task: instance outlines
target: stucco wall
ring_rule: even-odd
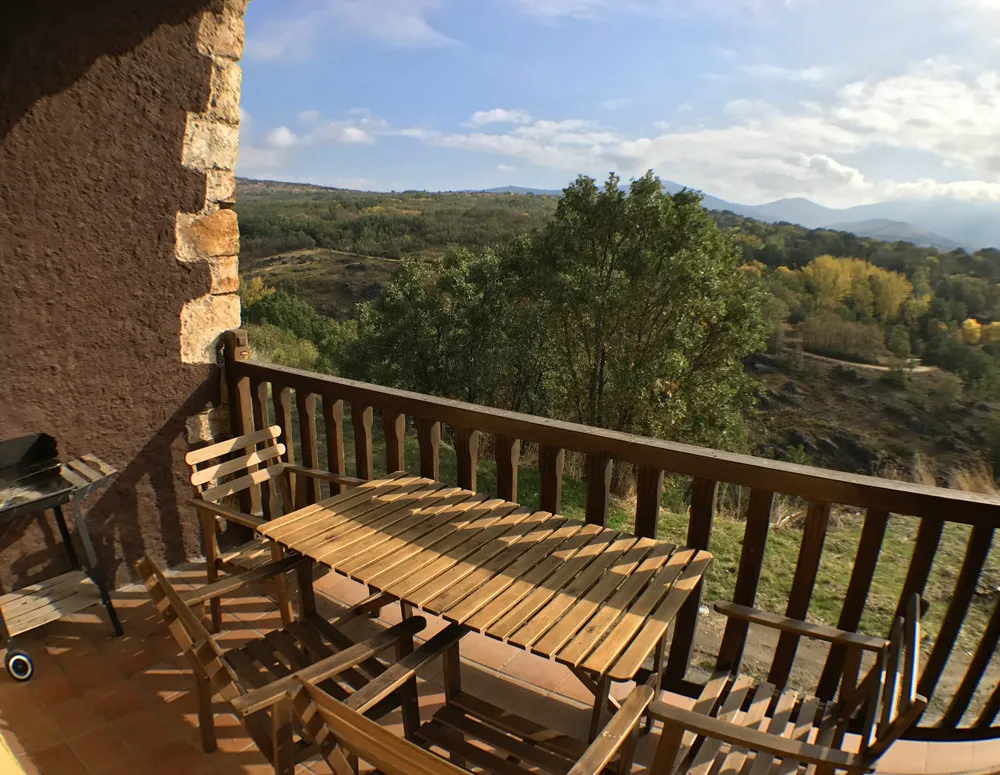
[[[225,209],[233,195],[232,171],[237,133],[242,10],[235,0],[177,0],[167,3],[126,0],[42,0],[2,4],[0,15],[0,299],[0,439],[42,430],[56,436],[64,454],[95,453],[120,469],[115,486],[87,503],[92,534],[104,566],[121,583],[144,550],[173,563],[201,552],[183,464],[188,420],[218,400],[218,369],[210,363],[216,330],[237,323],[235,214]],[[60,570],[63,559],[47,550],[54,531],[34,523],[0,524],[0,582],[7,587]]]

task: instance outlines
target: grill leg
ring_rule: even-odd
[[[67,555],[74,569],[80,569],[81,565],[78,558],[62,511],[61,506],[56,506],[53,510],[57,527],[66,550]]]
[[[121,637],[124,633],[111,599],[108,587],[99,568],[95,551],[90,537],[88,528],[80,510],[78,501],[72,498],[71,507],[75,525],[87,558],[87,573],[95,583],[100,591],[102,603],[105,608],[116,636]]]

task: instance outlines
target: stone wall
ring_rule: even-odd
[[[226,410],[221,404],[216,347],[220,332],[239,325],[234,167],[238,150],[240,68],[245,0],[173,0],[169,3],[137,3],[132,0],[47,0],[43,3],[13,2],[0,6],[0,143],[0,438],[45,431],[58,438],[63,456],[94,452],[120,470],[113,487],[84,504],[102,563],[119,583],[144,551],[171,564],[202,552],[183,461],[189,442],[227,430]],[[50,522],[0,524],[0,583],[9,588],[65,569]]]

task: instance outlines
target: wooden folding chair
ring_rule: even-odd
[[[311,584],[311,561],[306,558],[290,557],[182,594],[176,590],[159,567],[147,555],[136,567],[154,604],[167,623],[171,633],[192,666],[197,691],[199,724],[204,751],[211,752],[216,748],[212,699],[218,696],[241,719],[254,742],[281,775],[294,772],[295,764],[315,753],[315,746],[294,721],[289,697],[298,690],[297,677],[317,683],[332,696],[344,700],[360,695],[363,700],[369,683],[380,676],[378,701],[365,706],[370,716],[376,719],[400,706],[409,719],[417,713],[415,680],[392,681],[399,672],[377,657],[392,648],[398,661],[413,654],[413,636],[424,628],[427,620],[415,616],[365,641],[354,644],[338,627],[387,603],[382,595],[374,595],[330,621],[316,614]],[[223,649],[191,608],[259,581],[293,570],[297,573],[304,614],[300,620],[232,650]]]
[[[357,485],[364,480],[291,464],[283,460],[287,448],[279,441],[281,429],[276,425],[259,431],[190,451],[184,458],[192,470],[190,480],[197,496],[191,501],[198,509],[201,520],[208,583],[215,583],[220,572],[239,573],[282,558],[282,547],[258,536],[231,551],[222,554],[219,545],[219,529],[228,522],[256,531],[267,520],[307,504],[307,480],[326,480],[339,493],[339,487]],[[285,577],[273,579],[283,624],[293,621]],[[221,625],[221,601],[214,597],[210,603],[212,631],[218,632]]]
[[[630,772],[638,727],[653,696],[652,687],[640,686],[633,690],[594,742],[572,753],[563,748],[564,736],[536,725],[526,728],[523,721],[499,714],[484,722],[456,722],[445,737],[438,735],[429,740],[425,734],[433,724],[448,724],[437,718],[420,727],[412,737],[424,744],[426,749],[406,738],[395,735],[364,715],[364,708],[393,687],[393,681],[378,678],[365,688],[366,702],[357,702],[360,692],[342,703],[315,682],[301,675],[294,678],[300,688],[292,700],[295,715],[300,720],[305,734],[318,745],[336,775],[354,775],[353,756],[374,765],[383,775],[466,775],[471,772],[516,775],[531,773],[551,773],[559,775],[596,775],[617,757],[618,773]],[[448,647],[446,643],[432,648],[429,640],[421,659],[425,662]],[[401,663],[389,670],[397,670],[396,681],[406,675]]]
[[[795,773],[802,767],[823,775],[840,770],[861,774],[871,769],[879,757],[919,718],[928,701],[917,693],[920,645],[920,598],[914,594],[903,615],[895,620],[888,642],[820,625],[812,624],[729,603],[716,603],[716,610],[730,618],[836,644],[847,649],[847,663],[838,701],[826,703],[815,697],[755,681],[734,671],[718,671],[709,681],[691,711],[658,701],[651,704],[650,715],[665,724],[650,775],[667,775],[671,773],[746,772],[754,775]],[[863,680],[857,683],[863,651],[874,652],[874,663]],[[842,750],[847,732],[861,735],[858,754]]]

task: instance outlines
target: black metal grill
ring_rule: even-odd
[[[35,434],[0,442],[0,520],[8,520],[53,508],[67,502],[75,486],[62,476],[56,440],[48,434]]]

